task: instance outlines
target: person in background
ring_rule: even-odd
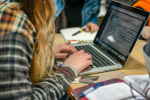
[[[140,37],[147,41],[149,39],[150,35],[150,26],[144,26],[143,31],[142,29],[141,36],[143,37]]]
[[[72,46],[68,43],[59,45],[55,47],[54,45],[55,31],[54,23],[53,19],[54,13],[54,1],[52,0],[8,0],[5,2],[0,2],[0,99],[3,100],[56,100],[61,98],[66,92],[70,84],[74,79],[83,69],[92,64],[92,56],[82,50],[78,51]],[[64,62],[63,65],[59,65],[59,69],[53,62],[58,58],[67,58]],[[72,55],[68,58],[66,57],[67,53],[60,53],[64,51],[72,52]]]
[[[150,11],[150,0],[139,0],[132,6],[135,7],[148,11],[149,13]],[[145,40],[149,39],[150,35],[150,17],[149,19],[145,27],[144,27],[142,32],[141,35],[140,39],[144,39]]]
[[[57,32],[61,31],[59,30],[63,28],[74,27],[81,27],[86,26],[88,27],[84,30],[86,31],[90,31],[91,33],[97,31],[98,31],[99,27],[98,20],[98,15],[100,11],[100,6],[101,0],[55,0],[55,13],[54,18],[57,31]]]

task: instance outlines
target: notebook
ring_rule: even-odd
[[[148,96],[149,94],[148,92],[146,96],[145,90],[144,93],[142,90],[136,89],[138,88],[140,84],[138,84],[135,82],[133,84],[134,78],[139,79],[139,77],[135,75],[131,75],[133,76],[125,76],[125,79],[123,80],[116,78],[111,79],[104,81],[102,82],[104,82],[103,86],[101,86],[95,90],[89,93],[85,96],[84,97],[80,97],[81,93],[83,93],[83,92],[97,84],[97,83],[91,84],[81,87],[74,89],[71,90],[71,93],[73,97],[77,100],[150,100],[148,99],[144,99],[145,96],[149,98]],[[139,75],[141,79],[141,77],[145,77],[145,74],[144,76]],[[147,75],[145,79],[147,80],[148,79]],[[150,90],[148,89],[144,89],[147,90],[149,92]],[[142,86],[146,84],[142,83]],[[132,85],[129,83],[132,82]],[[99,83],[101,82],[97,82]],[[143,90],[143,87],[142,88]]]
[[[84,91],[97,84],[98,83],[94,83],[92,84],[91,84],[84,86],[74,89],[71,90],[71,93],[73,97],[77,100],[89,100],[85,97],[80,98],[80,94],[84,92]],[[111,79],[103,81],[104,82],[103,86],[115,83],[125,82],[124,81],[118,78],[114,78],[112,79]]]
[[[86,32],[84,31],[78,34],[79,35],[72,36],[72,34],[73,34],[81,29],[80,27],[72,27],[74,28],[69,28],[61,29],[60,31],[66,42],[72,41],[71,42],[71,44],[76,43],[80,43],[81,41],[86,42],[93,42],[94,39],[96,35],[96,32],[95,32],[91,34],[91,32]]]
[[[143,10],[129,6],[125,4],[114,1],[112,1],[102,22],[98,32],[97,33],[93,42],[91,43],[85,43],[77,44],[73,44],[77,50],[82,50],[82,48],[86,52],[92,55],[92,57],[93,65],[91,65],[80,73],[78,74],[81,75],[91,74],[93,73],[110,71],[120,69],[122,69],[125,65],[134,46],[143,28],[149,17],[149,12],[147,12]]]

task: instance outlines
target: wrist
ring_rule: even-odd
[[[64,64],[60,67],[68,67],[73,70],[74,74],[75,72],[75,77],[79,76],[78,75],[78,74],[77,70],[73,67],[69,65]]]

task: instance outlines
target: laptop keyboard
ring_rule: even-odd
[[[83,46],[75,46],[75,47],[79,52],[79,50],[83,50],[87,53],[91,54],[92,56],[93,65],[91,65],[90,66],[91,68],[95,68],[92,66],[94,65],[96,67],[102,67],[112,65],[114,65],[111,61],[97,51],[93,49],[90,45],[87,45]]]

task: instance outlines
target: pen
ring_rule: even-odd
[[[101,82],[92,87],[83,92],[80,96],[81,97],[83,97],[89,93],[93,91],[104,84],[104,82]]]
[[[75,32],[77,33],[72,34],[72,36],[76,35],[84,31],[87,26],[82,27],[79,31]]]

